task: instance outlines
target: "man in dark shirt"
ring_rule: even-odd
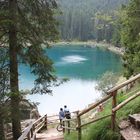
[[[67,119],[71,119],[71,115],[69,110],[65,104],[64,109],[64,114],[66,118]]]

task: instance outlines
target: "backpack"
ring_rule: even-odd
[[[71,115],[69,111],[66,111],[65,114],[66,119],[71,119]]]

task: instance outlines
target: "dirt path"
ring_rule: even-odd
[[[52,128],[48,130],[43,132],[44,133],[38,133],[36,138],[38,139],[36,140],[64,140],[63,133],[64,132],[59,132],[55,129],[57,128]]]

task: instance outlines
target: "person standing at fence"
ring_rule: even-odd
[[[62,122],[63,118],[64,120],[65,115],[63,109],[64,108],[60,108],[59,115],[60,125],[62,126],[63,123]]]
[[[71,119],[71,114],[69,110],[65,104],[64,106],[64,110],[65,118],[67,119]]]
[[[71,114],[69,110],[65,104],[64,106],[64,110],[65,118],[67,119],[71,119]],[[71,121],[67,121],[67,124],[68,128],[71,128],[70,127],[70,122]],[[69,129],[68,129],[68,133],[70,133],[70,129]]]

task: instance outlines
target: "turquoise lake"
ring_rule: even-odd
[[[69,81],[63,84],[58,87],[52,87],[53,91],[53,96],[47,95],[36,95],[28,96],[28,98],[32,101],[36,102],[40,102],[40,105],[38,106],[40,114],[42,115],[47,113],[50,114],[54,114],[58,112],[60,107],[67,105],[71,111],[82,109],[88,106],[88,104],[92,103],[101,97],[101,93],[95,90],[95,87],[99,78],[107,71],[111,71],[115,73],[120,72],[121,72],[122,68],[122,64],[120,56],[109,51],[105,49],[102,49],[97,47],[93,47],[81,45],[60,45],[54,47],[50,49],[46,49],[46,53],[53,61],[57,76],[62,77],[66,77],[70,79]],[[33,85],[34,76],[30,74],[30,69],[26,66],[21,65],[23,66],[20,66],[20,89],[30,89],[34,86]]]

